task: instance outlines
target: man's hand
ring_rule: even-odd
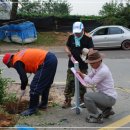
[[[20,94],[21,97],[25,95],[25,90],[21,90],[21,96]]]
[[[83,78],[84,78],[84,74],[80,71],[77,71],[78,74]]]

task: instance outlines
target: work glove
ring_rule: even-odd
[[[25,94],[25,90],[21,90],[21,94],[20,97],[24,96]]]
[[[89,49],[85,48],[83,48],[82,53],[80,56],[83,62],[84,61],[86,63],[87,58],[89,51]]]

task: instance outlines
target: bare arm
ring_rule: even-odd
[[[65,51],[68,55],[70,57],[72,55],[68,47],[66,45],[65,47]]]

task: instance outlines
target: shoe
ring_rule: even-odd
[[[99,115],[97,118],[90,115],[90,117],[86,118],[86,122],[91,123],[97,123],[102,124],[103,122],[103,116],[104,115],[100,114]]]
[[[80,98],[80,107],[82,108],[86,108],[84,101],[84,95],[81,95]]]
[[[67,109],[65,108],[70,108],[71,106],[71,104],[67,102],[63,102],[65,103],[62,105],[62,108]]]
[[[111,109],[113,108],[110,107],[106,108],[103,112],[103,117],[106,118],[110,118],[108,117],[115,114],[115,112]]]
[[[46,111],[48,106],[47,105],[43,105],[41,102],[38,106],[39,109]]]
[[[63,106],[62,104],[62,108],[67,109],[65,108],[70,108],[71,106],[71,99],[67,99],[66,97],[66,101],[65,99]]]
[[[19,115],[24,116],[31,116],[31,115],[36,113],[36,109],[28,109],[24,111]]]
[[[80,105],[81,108],[86,108],[85,103],[83,102],[81,102]]]
[[[39,101],[39,95],[35,94],[30,94],[30,99],[29,108],[21,113],[20,115],[23,116],[29,116],[36,113],[37,112],[37,108]]]

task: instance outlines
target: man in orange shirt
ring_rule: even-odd
[[[53,82],[57,67],[57,60],[56,56],[52,53],[41,49],[26,49],[20,51],[15,54],[6,53],[3,58],[3,63],[9,68],[11,67],[16,69],[20,77],[21,83],[21,96],[23,96],[25,92],[26,87],[28,83],[27,73],[33,73],[35,74],[30,86],[30,101],[29,108],[20,114],[23,116],[27,116],[36,113],[38,107],[41,108],[46,109],[48,104],[48,100],[49,92],[51,85]],[[41,103],[39,105],[39,96],[42,95]]]

